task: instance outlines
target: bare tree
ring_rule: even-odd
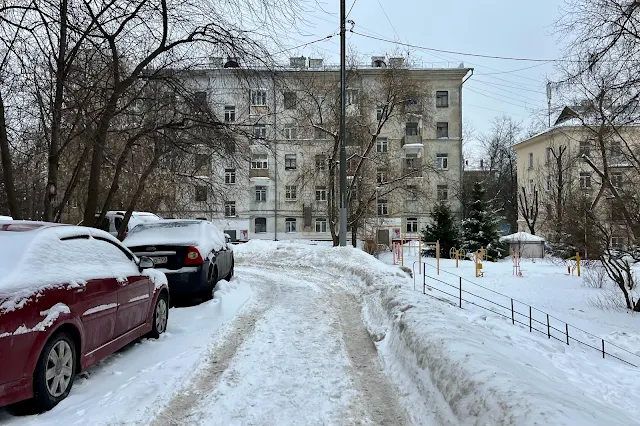
[[[525,186],[521,186],[521,189],[518,195],[518,204],[520,213],[524,220],[532,236],[536,234],[536,222],[538,218],[539,208],[538,189],[534,186],[532,189],[532,193],[528,195]]]

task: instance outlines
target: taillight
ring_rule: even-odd
[[[204,261],[200,254],[199,250],[195,247],[194,246],[190,246],[188,250],[187,254],[185,258],[184,265],[201,265],[205,262]]]

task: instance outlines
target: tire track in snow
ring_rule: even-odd
[[[225,335],[220,343],[212,348],[204,367],[196,379],[186,387],[177,392],[164,408],[155,417],[149,424],[153,426],[177,426],[186,424],[185,419],[206,394],[206,392],[214,388],[242,345],[253,334],[258,320],[272,307],[277,294],[273,291],[267,291],[259,286],[253,286],[256,293],[257,305],[235,319],[231,327],[233,331]],[[244,277],[247,282],[254,281]]]

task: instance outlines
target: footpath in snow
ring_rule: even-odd
[[[344,277],[341,282],[365,303],[364,315],[389,376],[409,378],[410,384],[396,383],[404,392],[405,401],[429,401],[425,406],[414,405],[415,412],[430,413],[435,422],[426,422],[419,416],[411,417],[415,424],[566,425],[635,425],[640,414],[639,369],[611,360],[602,360],[597,352],[574,345],[570,346],[513,325],[511,321],[494,313],[471,306],[460,309],[447,301],[442,301],[413,290],[413,280],[396,266],[386,265],[361,251],[348,248],[330,248],[283,242],[277,243],[254,242],[243,247],[243,253],[256,265],[264,264],[303,271],[306,275],[328,273]]]

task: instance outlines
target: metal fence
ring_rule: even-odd
[[[602,358],[610,357],[632,366],[636,367],[640,366],[640,355],[634,353],[615,344],[577,327],[573,326],[550,314],[518,300],[442,269],[440,271],[454,278],[457,283],[452,283],[431,275],[427,271],[428,267],[435,270],[436,266],[422,262],[423,294],[440,300],[444,300],[455,306],[463,309],[463,303],[473,305],[492,312],[510,320],[512,324],[527,328],[532,332],[538,332],[568,345],[572,342],[595,350],[602,354]],[[415,272],[417,261],[413,265],[414,290],[416,290],[416,277]],[[428,291],[436,291],[441,297],[428,293]],[[477,294],[486,291],[490,294]]]

